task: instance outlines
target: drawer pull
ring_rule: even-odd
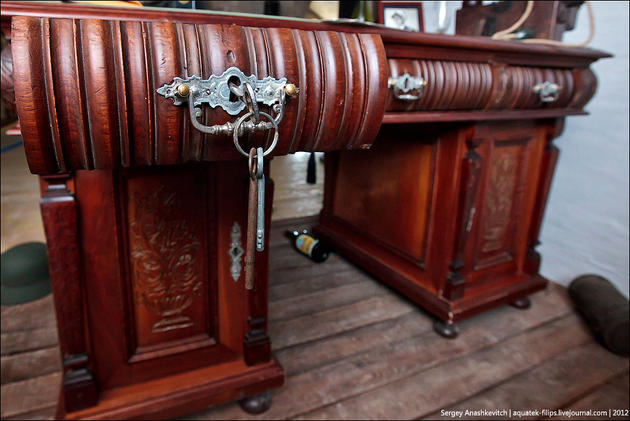
[[[553,102],[557,100],[559,95],[559,91],[563,88],[559,85],[548,81],[544,81],[546,82],[536,84],[533,88],[533,92],[539,94],[541,102],[549,103]]]
[[[395,97],[400,100],[405,101],[414,101],[420,98],[422,95],[424,88],[427,84],[427,81],[421,77],[416,77],[406,73],[397,77],[389,77],[388,82],[388,87],[393,88]],[[410,93],[417,90],[417,94]]]
[[[264,156],[269,154],[275,146],[278,138],[278,124],[283,116],[286,99],[295,96],[299,93],[299,88],[288,82],[286,78],[276,79],[270,76],[258,81],[254,75],[247,76],[239,69],[235,67],[230,67],[221,75],[211,75],[206,81],[195,75],[185,78],[175,77],[172,82],[157,89],[157,93],[168,99],[172,99],[174,105],[188,105],[192,125],[201,132],[216,135],[232,135],[237,148],[243,155],[247,156],[238,143],[238,137],[245,133],[266,130],[275,130],[272,145],[265,151]],[[249,111],[233,122],[229,122],[221,125],[207,126],[199,122],[198,118],[202,116],[201,106],[204,102],[213,108],[220,107],[229,115],[236,116],[245,110]],[[269,113],[259,111],[258,102],[269,107]],[[261,121],[261,116],[268,121]]]

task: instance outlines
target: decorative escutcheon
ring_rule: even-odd
[[[397,77],[389,77],[388,82],[388,87],[394,89],[394,94],[397,99],[405,101],[414,101],[420,98],[423,92],[424,88],[428,83],[426,80],[421,77],[412,76],[408,73],[405,73]],[[412,94],[411,91],[417,91],[417,95]]]
[[[533,92],[539,94],[541,102],[548,103],[554,102],[558,99],[559,91],[563,88],[559,85],[548,81],[544,81],[546,82],[536,84],[533,88]]]
[[[188,104],[192,125],[199,131],[213,135],[222,134],[233,136],[238,150],[242,151],[237,142],[239,136],[245,133],[266,130],[275,130],[274,141],[270,147],[265,151],[265,155],[271,152],[276,143],[278,136],[278,124],[283,116],[286,98],[296,96],[299,92],[299,88],[293,84],[287,82],[287,78],[276,79],[270,76],[258,81],[254,75],[246,76],[238,67],[230,67],[222,75],[212,75],[206,80],[194,75],[187,78],[175,77],[172,83],[164,85],[157,89],[157,93],[168,99],[172,99],[175,106]],[[197,120],[202,114],[200,107],[203,103],[213,108],[220,107],[230,115],[235,116],[247,109],[247,113],[235,122],[229,122],[221,125],[205,126]],[[269,106],[269,113],[259,112],[258,103]],[[260,116],[265,116],[266,121],[261,121]]]
[[[230,272],[232,277],[235,282],[239,279],[241,272],[242,268],[241,263],[241,258],[244,253],[244,251],[241,245],[241,232],[240,225],[236,222],[234,222],[230,234],[231,241],[230,246],[228,252],[231,262]]]
[[[206,80],[194,75],[184,79],[175,76],[172,83],[164,85],[156,90],[162,96],[172,99],[175,105],[181,105],[187,102],[189,94],[192,94],[194,108],[206,103],[213,108],[220,107],[230,115],[237,115],[246,108],[246,104],[242,101],[229,100],[231,92],[229,82],[237,82],[241,85],[248,81],[254,89],[256,101],[270,106],[280,103],[285,88],[288,84],[286,78],[275,79],[270,76],[258,81],[254,75],[246,76],[238,67],[230,67],[222,75],[212,75]]]

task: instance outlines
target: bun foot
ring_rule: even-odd
[[[458,326],[452,322],[445,322],[441,320],[436,320],[433,325],[434,330],[440,335],[445,338],[449,339],[453,339],[457,337],[459,333]]]
[[[246,412],[250,414],[260,414],[266,411],[270,408],[272,400],[271,393],[270,391],[266,391],[260,394],[244,398],[239,400],[239,404],[242,409]]]
[[[510,303],[510,305],[518,309],[525,310],[525,309],[529,309],[531,306],[531,302],[529,298],[528,297],[525,297],[518,299]]]

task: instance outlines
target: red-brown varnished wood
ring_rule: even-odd
[[[382,128],[373,150],[359,153],[343,152],[327,155],[324,208],[316,232],[328,240],[334,248],[442,319],[452,321],[471,316],[494,306],[512,301],[544,287],[547,281],[537,274],[538,267],[531,264],[531,241],[537,234],[549,184],[549,166],[553,156],[543,151],[556,120],[515,120],[502,122],[423,125],[416,129]],[[414,148],[423,144],[434,145],[436,152],[429,161],[413,152]],[[383,196],[390,181],[398,187],[389,197]],[[427,251],[419,260],[417,247],[424,245]],[[426,192],[419,196],[412,193],[412,186]],[[369,183],[373,174],[380,178],[379,183]],[[397,201],[407,204],[403,209],[396,206]],[[421,221],[423,230],[415,229]],[[373,200],[381,206],[370,206]]]
[[[65,395],[66,409],[60,408],[59,416],[78,417],[145,417],[153,411],[161,417],[173,416],[230,399],[236,399],[280,385],[283,381],[282,370],[272,359],[267,328],[267,251],[257,254],[255,290],[245,293],[242,272],[235,280],[231,274],[233,264],[228,253],[234,240],[231,233],[236,224],[243,235],[238,241],[243,249],[246,226],[245,214],[248,183],[246,160],[232,162],[111,171],[101,170],[77,171],[73,188],[77,197],[77,228],[78,275],[85,281],[86,305],[84,310],[80,300],[72,300],[79,322],[85,311],[85,325],[90,339],[83,344],[85,357],[74,365],[93,367],[100,397],[98,405],[79,414]],[[199,376],[216,366],[217,372],[197,386],[179,382],[179,373],[189,372]],[[151,398],[137,392],[151,387],[156,382],[162,384]],[[273,183],[268,181],[266,198],[269,204],[273,199]],[[66,263],[71,255],[55,256],[53,262]],[[267,233],[271,217],[271,206],[267,206],[266,218]],[[82,398],[83,407],[93,405],[96,401]],[[68,329],[75,333],[76,326],[68,322]],[[65,326],[65,314],[59,318],[61,326]],[[253,367],[244,369],[242,363]]]
[[[300,151],[334,151],[326,156],[324,209],[315,232],[329,241],[333,248],[445,321],[452,322],[524,297],[546,286],[547,280],[538,274],[537,239],[558,151],[550,142],[558,135],[565,115],[579,115],[596,90],[597,80],[588,65],[607,54],[595,50],[524,44],[468,37],[423,34],[378,27],[199,12],[6,2],[2,4],[3,29],[11,19],[15,96],[30,170],[46,177],[42,184],[42,202],[65,373],[57,416],[71,418],[172,418],[203,407],[257,394],[283,384],[283,371],[271,354],[267,317],[269,228],[274,184],[268,179],[270,160],[265,161],[267,250],[256,254],[254,290],[244,290],[243,259],[232,256],[245,247],[249,176],[246,160],[235,151],[229,136],[203,134],[192,127],[188,110],[157,94],[156,89],[178,77],[219,75],[232,66],[257,77],[285,78],[299,87],[298,95],[286,101],[275,156]],[[427,84],[411,102],[397,98],[387,79],[406,74],[424,79]],[[222,110],[204,106],[199,121],[207,126],[235,120]],[[561,86],[556,101],[544,103],[534,88],[545,81]],[[241,139],[245,147],[270,144],[270,132]],[[276,289],[271,298],[292,295],[292,290]]]
[[[66,410],[73,411],[94,405],[98,399],[98,391],[92,368],[94,362],[90,356],[87,323],[84,316],[85,296],[85,288],[80,265],[79,222],[77,216],[77,207],[74,192],[74,180],[69,175],[47,177],[43,181],[48,185],[40,202],[47,242],[47,251],[52,290],[54,295],[57,319],[65,321],[58,329],[60,351],[64,372],[61,391]]]
[[[232,66],[260,78],[271,76],[297,84],[301,92],[287,103],[283,119],[279,125],[279,139],[275,154],[283,154],[299,150],[324,150],[365,147],[371,144],[382,122],[388,74],[383,45],[379,36],[328,31],[306,31],[283,28],[252,28],[233,25],[193,25],[170,22],[123,22],[116,20],[81,19],[52,19],[17,16],[12,19],[15,33],[30,33],[28,39],[14,36],[16,74],[27,76],[29,69],[39,68],[45,81],[34,81],[32,76],[17,84],[17,102],[26,102],[18,108],[19,119],[27,121],[23,135],[28,150],[42,150],[29,158],[31,171],[40,174],[83,169],[113,169],[143,165],[171,165],[194,161],[213,161],[238,158],[229,136],[202,134],[190,126],[187,106],[175,107],[172,101],[157,94],[156,89],[171,82],[175,77],[219,75]],[[206,125],[223,124],[235,119],[221,109],[205,107],[201,121]],[[32,113],[29,108],[37,101],[45,112]],[[269,143],[270,133],[257,135],[258,142]],[[36,89],[22,92],[31,81]],[[65,45],[61,50],[53,49],[53,45]]]
[[[186,372],[176,375],[108,391],[102,393],[102,398],[98,405],[65,415],[67,419],[169,419],[200,410],[212,405],[238,399],[282,386],[284,379],[283,370],[276,360],[267,363],[249,367],[239,361],[229,362]]]
[[[527,242],[528,246],[526,268],[525,270],[529,272],[537,272],[540,265],[540,255],[534,248],[540,244],[539,239],[539,234],[555,168],[559,155],[559,149],[552,143],[554,138],[559,137],[564,128],[564,119],[558,119],[546,126],[546,140],[541,162],[541,170],[539,178],[539,184],[530,231]]]
[[[458,50],[460,54],[477,55],[479,61],[487,61],[498,52],[510,53],[510,59],[516,62],[528,63],[544,61],[566,62],[572,59],[574,65],[580,62],[587,64],[600,58],[609,57],[606,53],[597,50],[543,45],[535,45],[492,40],[484,37],[470,36],[453,36],[398,30],[385,27],[367,27],[351,25],[343,25],[304,19],[285,19],[269,16],[235,16],[230,14],[205,11],[168,10],[149,8],[127,8],[92,5],[25,3],[17,1],[4,1],[2,7],[3,22],[13,16],[45,16],[55,18],[86,18],[111,19],[125,21],[168,21],[197,24],[220,24],[262,27],[282,27],[305,30],[341,31],[354,33],[377,34],[383,38],[384,43],[402,47],[411,46],[430,47],[421,49],[427,54],[431,54],[431,47],[445,47],[444,55],[453,54],[453,50]],[[388,56],[397,57],[388,50]]]

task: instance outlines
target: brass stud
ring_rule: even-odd
[[[284,89],[286,94],[291,97],[296,96],[299,91],[299,89],[293,84],[287,84]]]
[[[176,86],[176,91],[179,97],[187,97],[189,93],[189,86],[186,84],[180,84]]]

